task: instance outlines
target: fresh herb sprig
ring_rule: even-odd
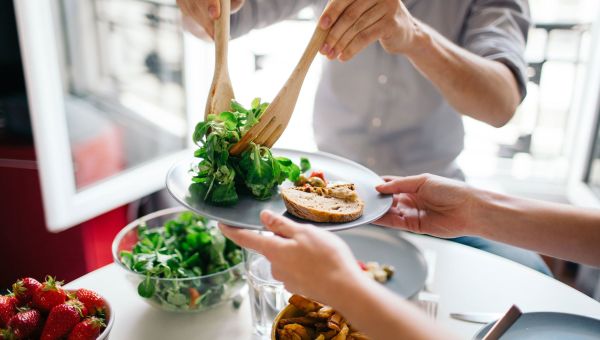
[[[240,248],[222,235],[218,228],[208,226],[205,218],[190,212],[183,212],[176,219],[167,221],[163,227],[150,228],[144,225],[138,226],[138,241],[130,251],[121,251],[120,256],[121,262],[128,268],[147,277],[138,286],[139,295],[146,298],[154,298],[174,309],[182,307],[197,307],[201,304],[214,303],[218,302],[224,291],[224,285],[241,282],[242,278],[231,275],[222,280],[208,285],[204,282],[184,281],[176,280],[172,281],[158,280],[168,278],[176,279],[196,277],[221,272],[242,262],[243,256]],[[204,299],[193,300],[193,294]]]
[[[242,138],[247,131],[258,122],[269,103],[261,103],[259,97],[252,101],[250,110],[245,108],[235,101],[231,101],[231,110],[217,114],[210,114],[205,121],[198,123],[193,134],[193,141],[199,147],[194,155],[201,160],[193,170],[195,174],[191,188],[192,193],[208,203],[226,206],[236,204],[239,199],[238,193],[242,190],[246,190],[255,198],[261,200],[268,200],[273,194],[273,189],[287,179],[295,182],[299,177],[301,172],[300,167],[287,158],[273,156],[269,148],[252,143],[240,156],[233,156],[229,155],[229,149]],[[305,168],[308,163],[304,162],[301,167]]]

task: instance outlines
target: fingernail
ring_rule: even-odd
[[[326,43],[322,46],[321,51],[321,53],[325,55],[327,55],[329,51],[329,47],[327,43]]]
[[[327,57],[331,59],[334,58],[336,53],[335,54],[335,49],[332,49],[332,51],[331,49],[327,55]]]
[[[216,19],[216,7],[212,5],[210,7],[209,5],[208,11],[211,18]]]
[[[268,210],[262,210],[262,215],[265,222],[266,223],[271,223],[273,219],[273,214]]]
[[[320,23],[320,27],[323,29],[328,29],[331,23],[331,19],[327,16],[325,16],[321,19]]]

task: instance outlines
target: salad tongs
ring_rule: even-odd
[[[317,26],[303,54],[294,70],[282,88],[261,116],[260,121],[246,132],[239,142],[232,146],[229,151],[231,155],[239,155],[246,149],[251,142],[270,148],[279,139],[286,127],[292,115],[304,80],[310,66],[322,44],[323,44],[328,33],[328,30],[323,30]]]
[[[206,119],[210,113],[218,113],[229,110],[231,101],[235,98],[228,70],[228,44],[230,32],[230,0],[220,0],[221,12],[221,16],[215,21],[214,28],[215,54],[215,64],[213,78],[206,104],[204,119]]]

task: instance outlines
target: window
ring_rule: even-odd
[[[65,90],[69,96],[67,115],[67,121],[76,181],[78,190],[88,185],[167,154],[183,149],[186,144],[187,123],[183,77],[183,33],[180,27],[178,9],[173,1],[117,0],[56,0],[61,30]]]
[[[174,1],[110,0],[20,0],[14,2],[24,67],[47,225],[50,231],[60,231],[163,188],[166,173],[172,164],[192,153],[188,148],[191,121],[185,78],[185,37],[179,25],[179,13]],[[209,71],[200,68],[197,77],[205,77]],[[200,66],[206,63],[204,59],[195,59]]]

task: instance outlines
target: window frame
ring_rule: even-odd
[[[589,65],[587,77],[585,84],[586,89],[582,98],[581,110],[578,117],[577,128],[578,133],[575,136],[575,141],[573,145],[571,161],[571,166],[567,186],[567,196],[569,201],[573,204],[580,206],[595,208],[600,208],[600,196],[591,187],[588,181],[592,162],[594,147],[597,137],[598,130],[600,127],[600,14],[593,26],[592,40],[593,44],[589,60]]]
[[[204,98],[200,96],[193,98],[186,96],[187,139],[188,143],[186,149],[168,154],[149,161],[89,186],[78,190],[75,184],[74,172],[67,127],[66,113],[73,105],[85,110],[86,104],[80,105],[81,100],[64,92],[64,58],[61,54],[62,41],[53,6],[53,0],[15,0],[15,10],[27,89],[28,99],[35,145],[42,197],[47,228],[51,232],[60,232],[113,209],[133,201],[165,187],[165,177],[168,170],[175,162],[192,154],[191,135],[195,122],[202,118],[197,114],[203,112]],[[199,42],[188,34],[184,34],[184,87],[186,93],[208,93],[208,83],[194,75],[212,73],[212,56],[205,43]],[[187,63],[188,60],[201,60],[208,59],[205,63]],[[90,110],[94,110],[93,105],[87,105]]]

